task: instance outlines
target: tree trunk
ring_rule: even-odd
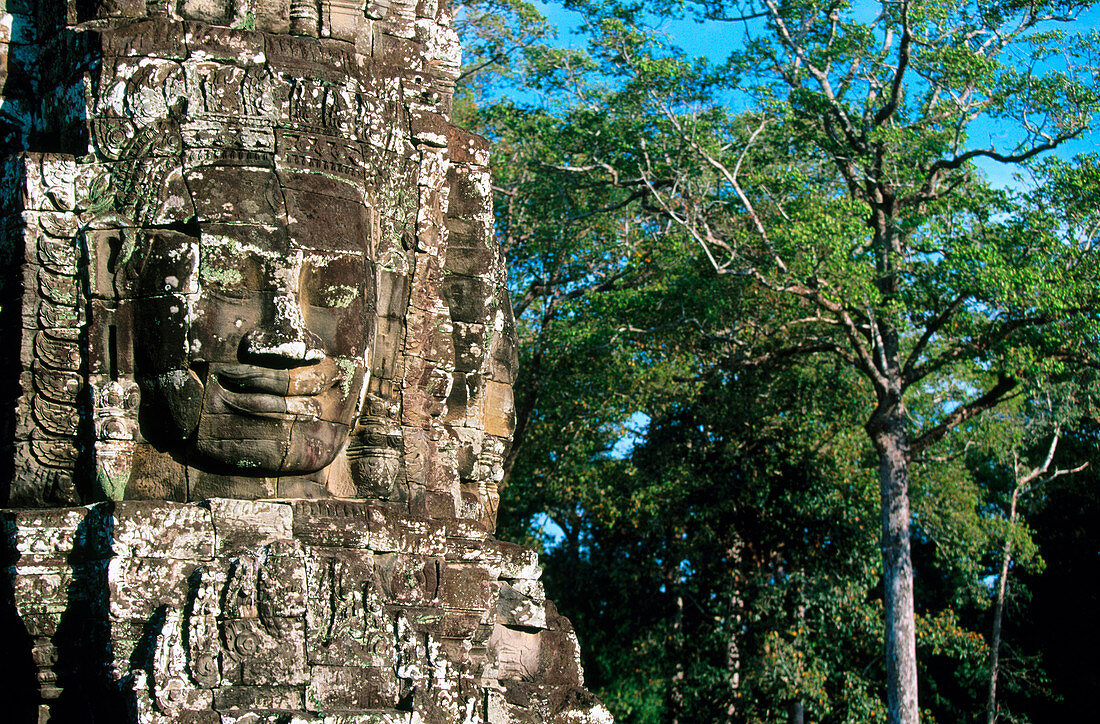
[[[726,619],[728,628],[728,636],[726,652],[726,667],[730,691],[730,703],[727,710],[724,724],[732,724],[736,718],[742,660],[740,648],[740,639],[742,632],[744,601],[741,595],[743,578],[738,572],[743,562],[742,555],[743,546],[740,537],[735,537],[727,552],[727,557],[733,575]],[[716,617],[716,624],[721,625],[722,617]]]
[[[684,603],[682,591],[682,582],[683,578],[678,566],[674,566],[666,576],[670,592],[674,598],[675,610],[673,620],[672,652],[675,663],[673,675],[670,682],[670,724],[680,724],[680,717],[683,707],[683,686],[685,679],[683,641],[683,623]]]
[[[1001,643],[1001,637],[1003,614],[1005,599],[1007,578],[1011,559],[1011,540],[1004,544],[1002,563],[995,600],[989,658],[989,683],[987,696],[986,719],[987,724],[995,724],[997,717],[996,692],[999,664],[999,650]],[[1013,500],[1013,518],[1014,518],[1016,498],[1014,493]]]
[[[895,194],[885,184],[870,184],[868,190],[873,213],[868,223],[873,231],[876,254],[877,287],[883,298],[882,314],[872,314],[871,333],[873,361],[865,371],[876,386],[877,407],[865,426],[878,455],[881,507],[881,531],[880,544],[883,562],[887,720],[889,724],[919,724],[915,635],[914,587],[910,541],[909,469],[911,455],[903,396],[905,389],[902,368],[899,326],[887,307],[898,299],[899,278],[895,264],[904,257],[902,234],[896,222]],[[876,164],[882,163],[878,154]]]
[[[1010,500],[1009,534],[1003,546],[1001,566],[994,606],[992,631],[990,644],[989,673],[989,683],[987,695],[986,718],[987,724],[995,724],[997,717],[996,690],[999,671],[999,651],[1001,644],[1003,615],[1006,597],[1007,583],[1013,550],[1011,533],[1016,526],[1019,497],[1026,484],[1046,470],[1053,455],[1053,451],[1058,439],[1056,434],[1046,465],[1027,475],[1026,482],[1017,480]]]
[[[885,620],[885,655],[886,659],[888,724],[918,724],[918,712],[913,575],[910,544],[909,466],[910,454],[904,407],[899,398],[880,404],[866,427],[878,454],[882,518],[881,545],[883,564]]]

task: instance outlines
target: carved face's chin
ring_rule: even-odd
[[[206,463],[227,473],[254,476],[308,475],[322,470],[334,461],[348,435],[348,427],[339,423],[323,421],[281,420],[264,420],[235,416],[216,416],[231,418],[211,421],[203,419],[200,423],[200,432],[204,427],[207,434],[197,437],[191,446],[197,462]]]

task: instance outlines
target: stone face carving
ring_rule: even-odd
[[[448,116],[460,52],[443,7],[433,2],[106,2],[71,5],[40,0],[36,15],[8,15],[30,41],[21,56],[10,36],[4,106],[24,112],[4,119],[0,134],[13,152],[4,166],[3,235],[9,254],[4,307],[23,311],[0,323],[20,344],[5,402],[16,409],[6,434],[15,460],[5,495],[13,505],[64,505],[104,499],[361,498],[432,516],[494,520],[501,463],[512,429],[513,332],[500,254],[492,241],[486,143],[451,126]]]
[[[0,25],[0,388],[0,505],[0,607],[6,713],[12,721],[249,724],[257,722],[413,723],[611,722],[606,710],[584,689],[575,635],[543,594],[534,552],[493,539],[502,466],[512,432],[515,341],[501,255],[493,240],[486,143],[452,126],[448,115],[460,55],[447,8],[433,0],[25,0],[7,3]]]
[[[265,205],[281,207],[284,192],[273,170],[206,165],[183,177],[189,187],[209,188],[211,197],[222,202],[213,221],[200,220],[192,230],[144,229],[114,279],[125,278],[133,311],[134,372],[148,424],[139,428],[150,444],[175,453],[187,464],[188,490],[140,490],[143,479],[129,480],[129,497],[199,498],[219,495],[246,498],[356,496],[346,458],[338,481],[328,470],[348,439],[365,391],[369,346],[375,331],[375,270],[369,247],[369,209],[362,201],[340,198],[356,191],[345,183],[320,176],[308,183],[334,217],[287,223],[284,209],[251,225],[220,220],[257,219],[237,209],[222,189],[257,188]]]

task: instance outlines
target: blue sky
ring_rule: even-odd
[[[732,30],[735,26],[729,23],[701,22],[690,20],[666,20],[658,25],[680,47],[690,54],[703,55],[716,62],[724,60],[740,41],[740,34]],[[571,37],[568,31],[580,26],[580,14],[562,9],[561,4],[534,0],[535,7],[554,25],[559,28],[560,40],[563,45],[583,46],[583,40]],[[1075,26],[1081,31],[1096,29],[1100,24],[1100,7],[1096,7],[1083,14]],[[878,3],[866,3],[873,6]]]

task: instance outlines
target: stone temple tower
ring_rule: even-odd
[[[501,465],[512,435],[515,338],[501,254],[493,238],[486,142],[449,123],[460,52],[448,8],[437,0],[7,0],[0,24],[0,428],[0,638],[10,722],[328,722],[337,723],[611,722],[605,708],[583,688],[576,636],[544,595],[534,552],[494,539]]]

